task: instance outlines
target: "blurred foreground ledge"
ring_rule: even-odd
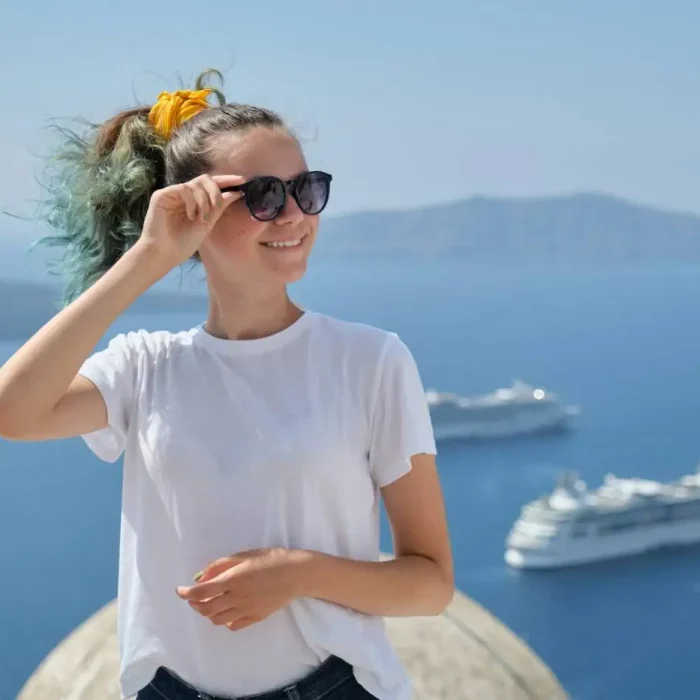
[[[406,665],[413,680],[415,700],[567,700],[567,696],[550,670],[529,647],[493,616],[459,591],[444,614],[437,617],[387,619],[387,626],[393,645]],[[114,600],[94,614],[65,639],[40,665],[19,694],[18,700],[120,700],[118,681],[119,660],[116,637],[116,606]]]

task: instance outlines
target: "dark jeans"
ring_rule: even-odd
[[[283,688],[251,696],[240,697],[236,700],[371,700],[376,698],[365,690],[355,679],[350,665],[338,658],[332,656],[307,676],[298,681]],[[150,684],[138,693],[136,700],[233,700],[219,696],[212,696],[197,690],[179,679],[162,666],[157,672]]]

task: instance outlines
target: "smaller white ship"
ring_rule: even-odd
[[[536,388],[517,380],[510,388],[501,388],[489,394],[470,397],[464,397],[431,389],[426,392],[436,440],[456,439],[501,438],[564,428],[568,427],[573,417],[579,413],[578,407],[562,405],[558,396],[542,388]]]
[[[591,492],[575,472],[565,474],[551,493],[524,506],[507,539],[506,562],[513,567],[547,569],[636,554],[663,547],[700,542],[700,469],[696,473],[668,483],[636,478],[619,478],[613,475],[607,475],[602,486]]]

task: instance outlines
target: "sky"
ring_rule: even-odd
[[[99,122],[125,107],[154,103],[160,90],[178,89],[180,75],[188,84],[202,70],[213,66],[224,71],[227,99],[264,105],[280,111],[302,137],[310,166],[334,174],[330,214],[372,209],[413,207],[473,196],[538,196],[583,191],[604,192],[662,208],[700,212],[700,4],[695,0],[439,0],[412,2],[355,0],[351,3],[308,0],[302,3],[225,0],[152,2],[125,0],[107,2],[26,0],[5,4],[0,12],[0,72],[4,89],[0,114],[0,142],[5,166],[0,172],[0,208],[19,213],[31,212],[43,155],[51,152],[45,128],[50,119],[80,116]],[[4,217],[0,231],[12,235],[28,226]]]

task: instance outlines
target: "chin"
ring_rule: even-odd
[[[295,265],[295,266],[283,271],[276,271],[276,277],[286,284],[291,284],[301,280],[305,275],[307,268],[306,262],[302,265]]]
[[[298,281],[304,277],[307,269],[307,259],[302,260],[288,261],[279,261],[277,264],[268,262],[260,267],[259,275],[275,284],[290,284]]]

